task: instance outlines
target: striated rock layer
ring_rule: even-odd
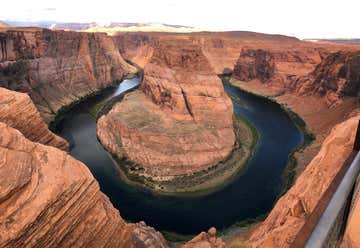
[[[109,113],[99,119],[97,129],[98,137],[107,150],[114,154],[120,159],[126,158],[140,166],[139,170],[142,176],[155,178],[159,180],[166,180],[178,175],[189,174],[206,169],[223,159],[230,153],[234,144],[233,113],[232,103],[224,91],[220,79],[216,76],[200,48],[189,43],[179,42],[180,43],[162,44],[155,48],[151,59],[144,69],[144,77],[141,85],[141,89],[125,96],[123,100],[115,105]]]
[[[62,31],[51,31],[46,29],[30,28],[5,28],[0,30],[0,86],[14,90],[28,93],[46,122],[52,121],[56,113],[63,107],[87,95],[109,86],[129,73],[134,73],[136,69],[124,61],[114,43],[112,39],[105,34],[98,33],[94,34]]]
[[[346,97],[360,97],[360,51],[338,51],[340,52],[332,53],[323,59],[321,63],[308,75],[297,79],[294,83],[296,86],[298,94],[307,95],[313,94],[323,96],[325,97],[329,106],[333,106],[341,103],[342,99]]]
[[[19,130],[25,137],[32,141],[56,147],[65,150],[68,148],[68,144],[65,140],[51,132],[48,128],[46,124],[41,117],[38,111],[28,95],[26,94],[8,90],[0,87],[0,122],[3,122],[12,127]]]
[[[144,223],[136,224],[128,224],[122,219],[117,210],[113,208],[108,198],[100,192],[98,184],[93,177],[87,167],[64,152],[56,148],[29,141],[18,131],[0,122],[0,175],[2,179],[0,183],[0,247],[135,247],[167,247],[166,242],[161,235],[153,229],[148,227]]]
[[[360,115],[357,115],[344,122],[335,126],[323,143],[319,152],[313,159],[286,194],[280,198],[264,222],[260,224],[252,234],[249,241],[254,247],[289,247],[302,226],[305,222],[306,218],[314,209],[322,195],[326,190],[344,162],[352,150],[356,130]]]

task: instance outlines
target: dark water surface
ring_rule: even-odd
[[[195,234],[212,226],[221,229],[228,227],[237,222],[250,218],[254,218],[269,211],[283,188],[282,173],[287,163],[288,157],[292,150],[302,143],[303,135],[296,127],[285,112],[278,105],[260,97],[251,95],[227,84],[224,85],[226,91],[238,96],[241,100],[241,105],[234,103],[235,112],[242,115],[256,126],[260,134],[260,138],[253,157],[246,168],[240,175],[225,187],[209,195],[188,197],[159,196],[145,190],[130,186],[123,182],[119,175],[118,169],[107,152],[103,148],[98,141],[96,135],[96,121],[88,112],[89,108],[101,100],[118,94],[138,84],[139,78],[123,81],[119,87],[109,90],[102,94],[87,100],[77,106],[68,113],[58,128],[59,134],[71,143],[70,154],[87,165],[99,183],[102,191],[108,196],[115,207],[119,209],[123,218],[135,222],[142,220],[159,230],[163,230],[186,234]]]

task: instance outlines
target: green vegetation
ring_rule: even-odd
[[[161,232],[166,240],[172,242],[186,242],[190,240],[195,236],[193,235],[184,235],[172,232],[165,231],[161,231]]]
[[[233,94],[228,92],[229,93],[227,93],[230,98],[236,103],[239,105],[243,104],[242,103],[241,101],[238,97]]]

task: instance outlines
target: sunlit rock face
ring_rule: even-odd
[[[111,204],[108,198],[99,190],[99,186],[86,166],[59,149],[33,142],[27,139],[18,131],[1,122],[0,123],[0,174],[1,178],[0,185],[0,247],[116,247],[143,247],[164,248],[168,246],[162,235],[143,223],[133,224],[127,224],[121,217],[119,213]]]
[[[360,116],[358,113],[357,115],[335,126],[327,137],[323,143],[319,152],[313,159],[302,174],[298,178],[295,183],[285,195],[280,198],[264,222],[260,224],[252,234],[249,241],[254,247],[290,247],[296,236],[305,222],[307,217],[314,209],[318,202],[349,155],[352,150],[354,142],[355,134]]]
[[[9,28],[0,30],[0,86],[14,90],[28,93],[46,122],[52,121],[55,115],[62,107],[110,85],[123,78],[126,74],[135,72],[136,69],[124,61],[111,38],[104,34],[96,34],[61,31],[51,31],[46,29],[30,28]]]
[[[46,145],[50,145],[64,150],[68,149],[68,144],[65,140],[51,132],[48,128],[46,124],[41,117],[40,114],[28,95],[26,94],[8,90],[0,87],[0,122],[3,122],[12,127],[19,130],[24,136],[32,141],[41,143]]]
[[[121,159],[125,157],[143,167],[141,175],[155,178],[159,180],[170,178],[177,175],[188,174],[208,168],[226,157],[232,149],[234,143],[233,118],[233,109],[231,101],[224,91],[221,81],[216,75],[199,47],[183,41],[175,42],[162,44],[155,47],[151,58],[144,68],[144,76],[140,90],[127,94],[123,100],[115,105],[109,113],[99,119],[97,129],[98,137],[106,149]]]
[[[360,51],[340,51],[338,52],[329,54],[328,56],[324,58],[320,64],[308,75],[300,78],[295,82],[297,88],[297,92],[301,95],[308,95],[313,94],[325,97],[327,100],[329,106],[333,106],[341,103],[342,99],[348,97],[360,97]]]

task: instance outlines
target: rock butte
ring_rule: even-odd
[[[68,144],[65,140],[51,132],[48,128],[46,124],[41,117],[38,111],[28,95],[26,94],[8,90],[0,87],[0,122],[3,122],[12,127],[19,130],[24,136],[32,141],[60,148],[60,149],[67,150],[68,148]]]
[[[48,123],[54,120],[55,115],[61,108],[101,89],[110,86],[116,81],[120,80],[129,73],[135,73],[136,69],[124,61],[111,38],[104,34],[97,34],[59,31],[51,31],[46,29],[30,28],[10,28],[0,28],[0,86],[14,90],[28,93],[40,112],[44,120]]]
[[[213,71],[206,58],[199,47],[187,42],[169,43],[155,47],[151,58],[144,68],[144,77],[139,90],[129,94],[106,115],[99,119],[97,130],[98,136],[103,145],[120,159],[125,157],[142,167],[141,174],[146,177],[152,177],[156,180],[168,179],[172,177],[204,170],[222,160],[230,153],[234,144],[233,117],[233,109],[231,101],[224,91],[221,81]]]

